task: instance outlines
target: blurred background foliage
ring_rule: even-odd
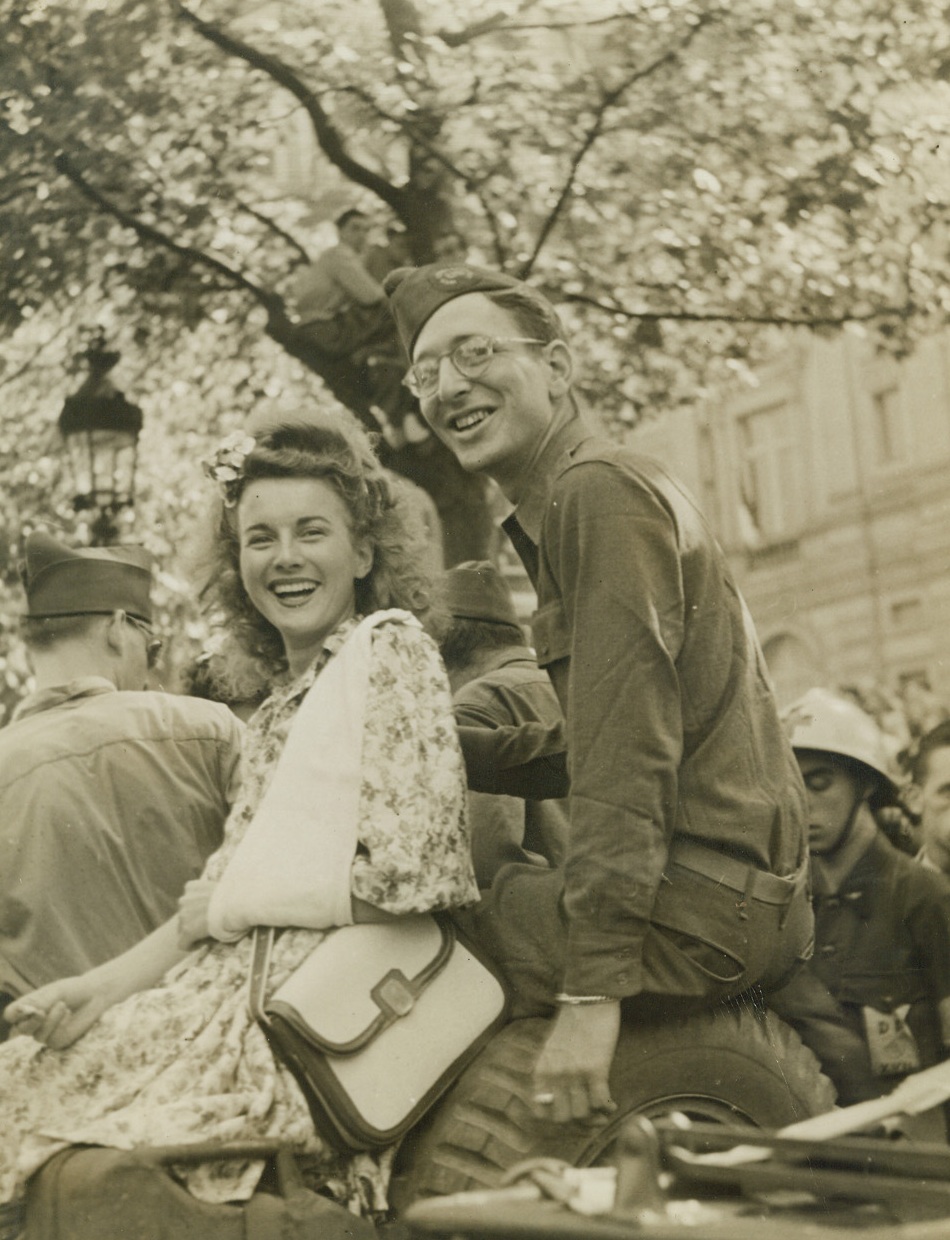
[[[14,566],[22,531],[41,524],[82,541],[89,533],[73,510],[55,418],[82,378],[76,359],[98,328],[122,355],[113,380],[144,413],[136,506],[124,534],[146,542],[162,565],[157,600],[164,627],[176,635],[170,668],[195,654],[207,636],[186,571],[185,549],[208,496],[199,461],[213,442],[265,406],[292,411],[335,399],[319,361],[296,350],[284,294],[293,271],[333,239],[328,221],[350,204],[405,225],[415,261],[428,261],[440,234],[458,231],[470,258],[532,279],[558,303],[579,349],[582,393],[612,434],[749,374],[791,327],[829,333],[860,320],[882,348],[900,353],[949,317],[947,232],[950,28],[939,0],[426,0],[320,0],[241,0],[0,0],[5,39],[0,51],[0,456],[0,669],[5,713],[28,675],[14,633],[19,598]]]

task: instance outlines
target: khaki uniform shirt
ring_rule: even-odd
[[[531,624],[538,661],[550,673],[566,719],[571,824],[565,878],[568,945],[564,989],[575,994],[635,995],[641,988],[642,943],[675,839],[692,840],[779,875],[792,874],[805,859],[807,845],[804,791],[798,767],[782,727],[752,623],[722,552],[691,498],[656,462],[596,436],[577,418],[556,434],[532,469],[530,486],[505,526],[538,592],[538,609]],[[691,908],[685,930],[695,935],[702,911]]]
[[[186,881],[200,876],[206,858],[219,846],[229,805],[237,788],[243,726],[227,707],[195,698],[156,692],[118,691],[108,680],[92,677],[23,700],[12,722],[0,732],[0,990],[17,994],[62,977],[80,973],[126,950],[174,915]]]
[[[560,800],[539,800],[469,791],[469,819],[476,875],[480,888],[488,888],[500,866],[509,862],[534,863],[556,866],[563,860],[567,827],[566,810]],[[538,666],[531,650],[514,647],[496,652],[491,668],[464,684],[453,696],[455,719],[461,727],[481,727],[489,730],[538,722],[554,728],[562,726],[561,710],[548,675]]]

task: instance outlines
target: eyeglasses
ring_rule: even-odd
[[[146,645],[147,665],[149,669],[154,668],[157,664],[163,648],[163,640],[155,636],[152,629],[144,622],[126,612],[125,619],[146,636],[147,641]]]
[[[404,385],[419,399],[430,397],[435,393],[438,387],[441,364],[445,358],[449,358],[455,368],[465,379],[475,379],[483,373],[501,345],[522,344],[534,344],[541,345],[548,342],[535,338],[499,338],[477,335],[466,338],[444,353],[433,357],[423,359],[410,367],[403,380]]]

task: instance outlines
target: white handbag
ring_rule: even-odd
[[[425,914],[403,917],[390,922],[345,926],[331,931],[275,993],[265,998],[274,930],[257,928],[251,969],[249,1006],[276,1054],[296,1078],[307,1099],[318,1133],[335,1148],[350,1151],[385,1147],[411,1129],[506,1020],[507,1001],[502,982],[470,946],[459,939],[449,918]]]

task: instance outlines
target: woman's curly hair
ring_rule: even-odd
[[[356,612],[361,615],[392,607],[407,609],[425,622],[431,609],[431,583],[423,522],[405,484],[383,470],[365,432],[353,421],[324,411],[317,419],[296,423],[285,422],[258,436],[232,479],[221,489],[210,524],[211,540],[201,553],[202,599],[223,637],[211,663],[216,690],[225,700],[242,701],[259,696],[287,666],[281,634],[254,608],[241,581],[238,518],[241,494],[249,483],[263,478],[315,478],[329,483],[336,491],[348,511],[353,537],[366,540],[374,552],[369,574],[356,582]]]

